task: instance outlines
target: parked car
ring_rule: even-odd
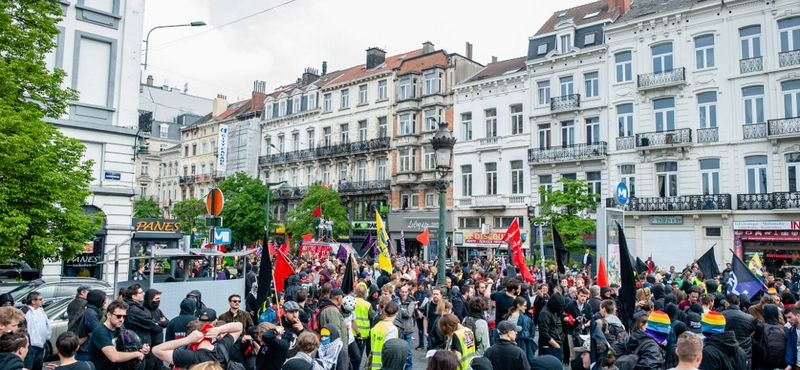
[[[67,314],[67,308],[74,298],[74,296],[67,298],[61,298],[55,301],[47,307],[44,310],[49,320],[51,328],[51,338],[45,343],[44,354],[45,362],[56,355],[54,349],[56,340],[59,335],[67,331],[69,318]]]
[[[12,296],[17,307],[22,307],[25,303],[24,301],[28,294],[35,291],[41,293],[43,300],[43,307],[47,307],[51,304],[63,298],[74,298],[77,292],[77,288],[82,285],[86,285],[93,289],[99,289],[105,291],[108,296],[112,294],[113,288],[108,282],[96,279],[88,278],[60,277],[46,280],[38,279],[16,288],[9,292]]]
[[[41,277],[41,270],[33,268],[24,261],[14,260],[8,260],[0,264],[0,282],[5,283],[17,283],[23,281],[28,281],[38,279]]]

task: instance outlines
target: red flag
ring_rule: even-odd
[[[285,254],[291,254],[290,249],[288,241],[289,240],[289,236],[287,233],[284,238],[284,244],[280,247],[280,251]]]
[[[429,239],[429,231],[427,227],[423,233],[416,237],[416,240],[420,242],[422,244],[426,246],[428,246],[430,244]]]
[[[293,273],[293,269],[288,261],[288,259],[284,253],[280,252],[276,256],[274,268],[273,275],[275,286],[277,292],[282,292],[284,288],[284,280]]]
[[[653,267],[652,254],[651,255],[648,261],[648,274],[652,274]]]
[[[318,205],[318,206],[311,215],[311,217],[318,217],[322,216],[321,207],[321,205]]]
[[[600,287],[610,287],[608,280],[608,277],[605,263],[604,262],[602,256],[599,256],[598,272],[596,284]]]
[[[516,218],[515,218],[503,237],[503,241],[509,245],[509,250],[513,255],[514,264],[519,267],[521,274],[525,280],[535,284],[536,282],[529,270],[525,262],[522,249],[522,244],[518,222]]]
[[[273,243],[272,242],[268,242],[267,244],[268,248],[269,256],[273,256],[275,253],[275,248]]]
[[[313,233],[309,233],[302,236],[303,241],[309,242],[307,241],[312,241],[313,237]]]

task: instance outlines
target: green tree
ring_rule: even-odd
[[[162,213],[156,201],[155,201],[152,196],[148,198],[142,198],[138,200],[133,203],[133,218],[162,218]]]
[[[600,195],[592,193],[592,187],[583,180],[573,180],[562,178],[557,182],[562,183],[562,189],[548,191],[542,185],[539,189],[539,194],[546,194],[545,200],[540,204],[539,216],[532,218],[532,222],[551,223],[555,225],[559,233],[563,235],[562,239],[567,249],[571,252],[579,252],[585,245],[583,234],[593,234],[596,230],[596,221],[590,217],[590,211],[596,210]],[[552,241],[552,235],[547,239]]]
[[[342,204],[342,200],[338,192],[328,187],[324,187],[320,185],[312,185],[309,189],[302,201],[296,208],[287,213],[287,233],[292,234],[292,242],[296,242],[300,240],[302,236],[309,233],[315,233],[318,217],[311,217],[311,215],[317,207],[321,205],[322,213],[326,220],[330,216],[334,223],[333,232],[333,236],[346,234],[351,230],[352,226],[348,217],[348,210],[346,206]]]
[[[264,226],[266,214],[267,186],[258,179],[250,177],[243,172],[238,172],[228,178],[219,185],[225,199],[225,203],[221,215],[227,228],[231,229],[232,239],[239,244],[251,243],[264,238]]]
[[[173,208],[172,215],[180,221],[180,230],[183,234],[188,235],[193,232],[192,229],[196,228],[198,232],[205,233],[207,229],[202,221],[198,220],[198,217],[206,214],[206,205],[201,199],[191,198],[176,203]],[[195,239],[196,245],[201,240]]]
[[[61,88],[66,72],[57,68],[49,71],[45,58],[56,46],[56,38],[60,31],[56,25],[61,20],[62,12],[60,3],[46,0],[18,1],[0,0],[0,121],[0,214],[0,259],[21,258],[35,266],[42,266],[44,260],[69,259],[80,253],[95,231],[102,227],[102,214],[86,216],[82,208],[91,194],[87,186],[92,180],[92,161],[81,160],[86,147],[79,141],[65,136],[54,126],[43,121],[45,117],[55,119],[65,113],[70,101],[78,100],[75,90]]]

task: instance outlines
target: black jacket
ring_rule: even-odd
[[[530,370],[530,365],[523,350],[516,345],[516,343],[505,339],[499,339],[495,344],[491,346],[485,351],[484,356],[491,361],[493,369],[512,370]]]
[[[619,341],[612,346],[614,353],[617,358],[627,354],[636,354],[640,357],[636,368],[637,370],[652,369],[661,369],[664,363],[664,352],[654,338],[642,330],[634,330],[628,339]],[[639,347],[638,353],[633,352]]]
[[[24,368],[24,364],[21,358],[15,354],[11,353],[0,353],[0,370],[20,370]]]
[[[584,303],[582,310],[579,308],[577,300],[573,300],[566,306],[565,311],[568,314],[572,316],[574,320],[574,324],[565,323],[566,329],[568,334],[572,334],[576,327],[589,322],[592,316],[592,310],[588,301]]]
[[[154,289],[148,289],[145,294],[144,308],[149,314],[156,324],[156,327],[150,331],[151,341],[151,346],[154,346],[163,343],[163,333],[168,324],[168,320],[161,321],[161,318],[165,316],[159,308],[153,306],[153,299],[158,291]]]
[[[725,332],[713,335],[705,340],[702,362],[699,367],[700,370],[736,370],[740,369],[744,370],[746,367],[746,356],[735,337],[735,333],[731,331],[725,331]]]
[[[87,302],[87,300],[81,297],[77,297],[72,301],[71,301],[67,308],[67,313],[69,318],[72,318],[77,312],[81,310],[86,306]]]
[[[257,370],[279,370],[287,359],[290,343],[294,340],[294,336],[289,332],[285,332],[279,340],[277,332],[275,329],[270,329],[262,334],[262,341],[264,344],[261,349],[261,353],[258,354],[257,363]]]
[[[552,347],[549,343],[551,338],[561,346],[563,334],[561,314],[564,304],[564,299],[562,295],[558,294],[554,294],[549,300],[539,315],[539,348]]]
[[[587,300],[592,310],[592,314],[596,314],[599,313],[600,306],[602,301],[597,297],[592,297]]]
[[[152,345],[151,340],[151,332],[156,331],[159,326],[157,322],[153,319],[151,314],[139,303],[125,297],[124,302],[128,305],[127,316],[124,323],[124,327],[125,329],[134,331],[140,338],[143,344]]]
[[[196,303],[194,299],[188,298],[184,298],[180,304],[180,315],[172,319],[167,326],[166,331],[166,341],[183,338],[186,336],[186,329],[189,322],[196,320],[195,311]]]
[[[726,321],[725,331],[734,331],[736,340],[744,351],[746,357],[749,363],[752,359],[754,341],[753,336],[756,326],[756,319],[751,315],[742,311],[739,306],[730,306],[722,312],[722,314]]]

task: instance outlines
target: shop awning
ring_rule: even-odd
[[[134,233],[133,238],[135,240],[172,240],[181,239],[184,235],[181,233],[159,232],[140,231]]]

